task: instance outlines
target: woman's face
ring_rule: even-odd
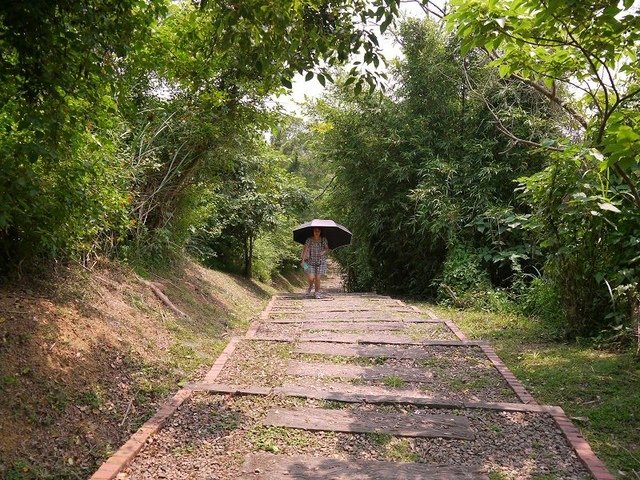
[[[313,235],[316,239],[320,237],[321,235],[321,229],[319,228],[314,228],[313,231]]]

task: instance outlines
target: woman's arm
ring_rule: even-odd
[[[308,244],[305,243],[305,244],[302,250],[301,259],[301,265],[303,265],[305,261],[308,257]]]

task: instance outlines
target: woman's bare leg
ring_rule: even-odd
[[[320,275],[316,275],[315,278],[315,293],[318,294],[320,293]]]
[[[309,294],[311,293],[312,288],[314,284],[315,277],[312,275],[308,275],[308,285],[306,293]]]

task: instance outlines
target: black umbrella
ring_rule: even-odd
[[[293,240],[299,243],[304,244],[308,237],[313,237],[313,228],[321,228],[322,234],[327,239],[330,250],[338,247],[350,244],[351,242],[352,233],[345,227],[331,220],[315,219],[310,222],[305,223],[298,226],[293,230]]]

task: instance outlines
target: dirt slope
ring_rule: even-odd
[[[154,412],[157,405],[184,382],[195,379],[210,366],[234,330],[244,328],[253,316],[259,313],[273,292],[271,287],[234,276],[205,269],[186,260],[182,266],[162,275],[150,275],[147,281],[154,282],[178,309],[186,313],[186,319],[174,314],[154,293],[146,281],[123,267],[103,261],[90,272],[78,267],[65,270],[43,278],[25,280],[18,285],[0,287],[0,478],[13,479],[49,478],[85,478]]]

